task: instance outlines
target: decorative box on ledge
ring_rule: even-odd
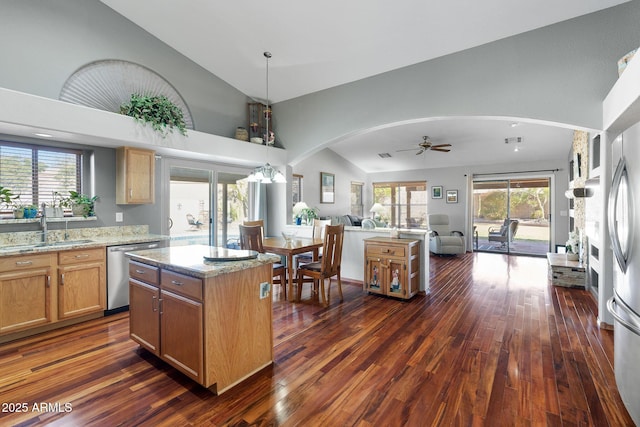
[[[563,287],[584,289],[586,277],[585,274],[585,266],[579,262],[567,260],[566,254],[548,253],[547,256],[549,266],[548,275],[553,285]]]

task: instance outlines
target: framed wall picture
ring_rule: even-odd
[[[449,203],[458,203],[458,190],[447,190],[446,193],[446,202]]]
[[[335,203],[335,175],[330,173],[322,172],[320,173],[321,185],[321,194],[320,203]]]
[[[443,197],[443,187],[441,186],[433,186],[431,187],[432,195],[432,199],[442,199]]]

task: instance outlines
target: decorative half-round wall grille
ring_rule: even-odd
[[[188,129],[194,129],[194,123],[189,109],[184,100],[174,87],[162,77],[153,71],[141,65],[121,60],[100,60],[85,65],[72,74],[63,85],[59,99],[71,103],[107,111],[119,113],[121,105],[129,102],[132,93],[144,95],[157,96],[164,95],[183,111],[185,124]]]

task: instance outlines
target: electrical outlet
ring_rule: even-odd
[[[118,222],[123,222],[123,212],[116,212],[116,216],[115,221]]]
[[[264,282],[260,283],[260,299],[263,299],[269,297],[270,287],[270,283],[268,282]]]

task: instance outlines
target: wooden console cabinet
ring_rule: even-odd
[[[413,297],[419,291],[420,279],[420,240],[401,239],[382,237],[364,239],[364,256],[365,260],[364,289],[371,293],[406,299]]]

